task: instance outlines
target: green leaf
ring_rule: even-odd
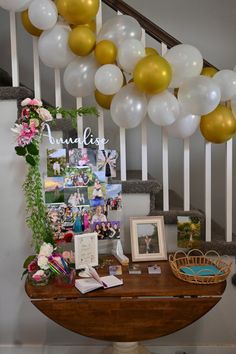
[[[16,145],[15,150],[17,155],[21,156],[25,156],[27,151],[26,152],[26,148],[25,147],[17,146]]]
[[[21,281],[23,279],[24,275],[28,273],[28,271],[29,270],[25,269],[22,274],[21,277]]]
[[[34,143],[31,142],[30,144],[26,146],[28,153],[32,155],[38,155],[39,153],[39,151],[37,147]]]
[[[24,268],[26,268],[27,270],[28,265],[35,259],[36,255],[32,255],[28,256],[24,262],[23,267]]]
[[[36,162],[33,156],[28,154],[26,157],[26,158],[27,164],[28,162],[31,166],[35,166],[36,164]]]

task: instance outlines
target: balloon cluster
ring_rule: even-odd
[[[98,104],[105,109],[110,109],[111,116],[114,122],[120,127],[128,129],[138,126],[147,114],[154,123],[165,128],[169,135],[179,138],[185,138],[191,136],[199,126],[203,136],[209,141],[215,143],[221,143],[230,139],[236,131],[236,69],[218,71],[212,67],[203,67],[203,58],[198,49],[190,45],[184,44],[177,45],[168,50],[163,57],[153,48],[145,48],[141,41],[142,30],[138,22],[133,18],[126,15],[116,16],[105,22],[97,35],[95,18],[99,8],[99,0],[19,0],[0,0],[0,6],[11,11],[22,11],[22,23],[26,30],[34,36],[39,36],[38,49],[41,60],[47,66],[59,69],[65,68],[63,81],[65,88],[72,96],[83,97],[94,94]]]

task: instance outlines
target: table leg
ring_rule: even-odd
[[[109,347],[102,351],[102,354],[151,354],[148,350],[138,344],[138,342],[114,342],[112,347]]]

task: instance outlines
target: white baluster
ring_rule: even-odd
[[[98,121],[98,136],[100,139],[104,139],[104,112],[102,108],[98,105],[97,104],[97,109],[99,114]],[[99,2],[99,10],[96,17],[96,33],[98,34],[102,26],[102,5],[101,0]],[[100,141],[99,145],[99,149],[102,150],[104,149],[104,143],[103,143]]]
[[[168,212],[169,208],[169,176],[168,157],[168,136],[164,128],[162,128],[162,165],[163,173],[162,171],[163,179],[163,210]],[[167,48],[166,44],[162,42],[161,45],[161,54],[163,55],[167,52]]]
[[[233,194],[232,185],[232,178],[233,151],[233,142],[231,138],[226,144],[226,241],[228,242],[232,242],[232,192]]]
[[[184,209],[185,211],[189,211],[190,209],[190,142],[189,138],[185,138],[187,139],[184,139]]]
[[[62,106],[61,93],[61,82],[60,73],[60,69],[56,69],[54,70],[55,78],[55,103],[56,107],[60,107]],[[62,116],[61,114],[57,114],[57,116],[55,116],[59,119],[63,117]]]
[[[142,123],[141,126],[141,139],[142,157],[142,180],[146,181],[148,178],[148,171],[147,152],[147,118],[145,118]],[[145,48],[146,42],[146,37],[145,39],[146,34],[144,29],[142,29],[142,37],[141,41]]]
[[[211,242],[211,143],[206,141],[205,146],[205,236],[205,240],[209,242],[210,240]]]
[[[41,94],[40,75],[39,59],[38,48],[38,37],[34,36],[33,37],[33,61],[34,79],[34,88],[35,98],[41,99]]]
[[[14,12],[10,11],[10,35],[11,51],[11,55],[12,75],[12,86],[14,87],[18,87],[19,85],[19,69],[18,60],[17,49],[16,30],[16,17]]]

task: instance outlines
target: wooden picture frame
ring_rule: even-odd
[[[98,264],[98,238],[97,233],[88,233],[84,234],[74,235],[75,261],[75,268],[78,269],[84,269],[88,266],[97,266]]]
[[[147,217],[131,217],[130,220],[131,244],[132,257],[132,261],[144,261],[167,260],[167,255],[166,242],[164,228],[164,220],[163,216],[149,216]]]

